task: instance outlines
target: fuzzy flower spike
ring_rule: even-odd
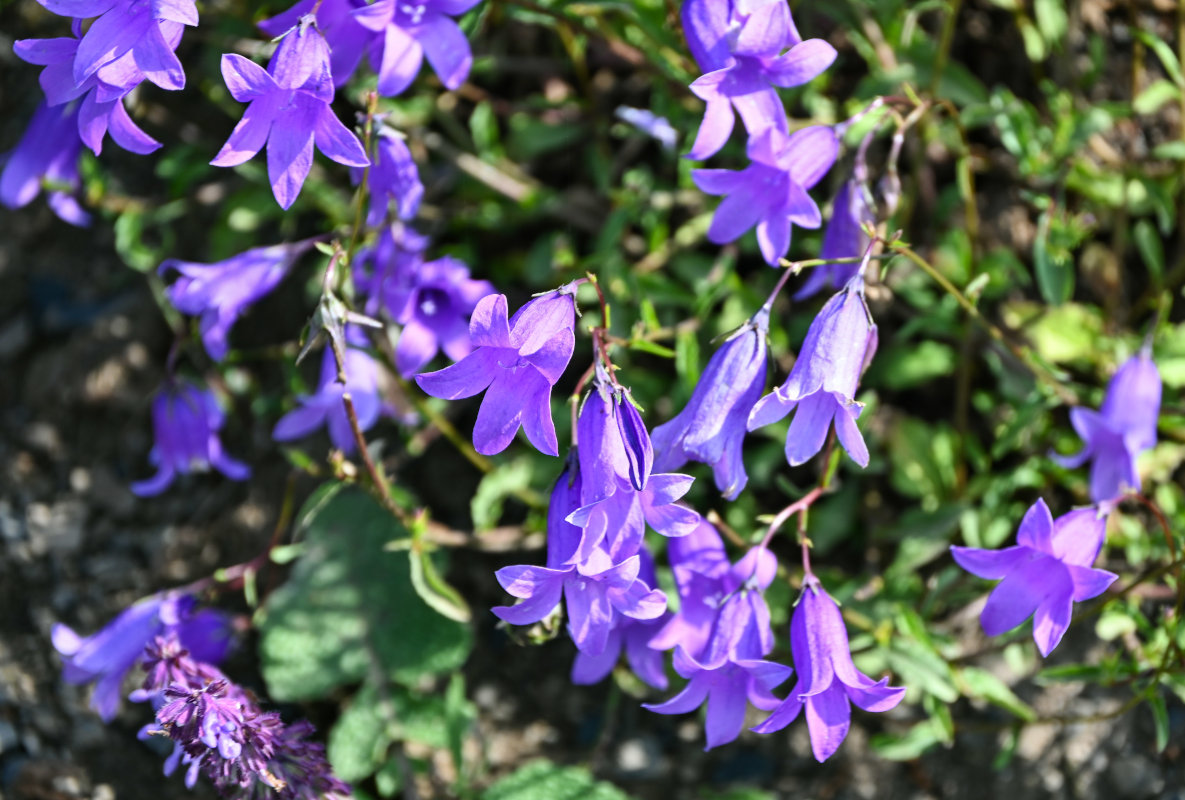
[[[853,399],[860,377],[876,349],[877,331],[865,302],[862,274],[857,274],[841,291],[830,299],[811,324],[801,350],[785,383],[757,403],[749,417],[749,430],[773,423],[795,410],[785,445],[786,458],[792,467],[804,463],[821,450],[833,419],[839,441],[854,461],[863,467],[868,465],[869,453],[856,422],[864,406]]]
[[[1092,568],[1105,538],[1107,508],[1093,506],[1072,511],[1054,520],[1045,501],[1040,499],[1026,512],[1017,535],[1017,545],[997,551],[955,546],[951,547],[952,556],[961,567],[978,577],[1001,581],[991,593],[981,615],[981,623],[986,635],[997,636],[1018,626],[1030,617],[1034,617],[1033,636],[1041,654],[1046,657],[1060,642],[1070,623],[1073,603],[1088,600],[1101,594],[1119,577],[1109,571]]]
[[[839,608],[814,575],[809,573],[804,577],[804,590],[791,621],[791,647],[798,680],[790,694],[765,721],[751,730],[764,734],[780,730],[793,722],[804,708],[813,753],[819,762],[825,761],[840,747],[850,727],[851,702],[866,711],[881,712],[895,708],[904,696],[905,688],[888,686],[888,677],[877,682],[856,669],[851,658],[848,636]]]

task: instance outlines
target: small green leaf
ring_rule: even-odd
[[[496,526],[500,520],[505,499],[517,492],[529,488],[532,474],[530,459],[519,458],[488,473],[482,478],[470,502],[470,506],[474,527],[477,531],[488,530]]]
[[[377,693],[369,683],[362,687],[342,713],[329,733],[326,753],[336,775],[343,780],[352,782],[364,779],[373,774],[383,762],[384,757],[391,741]]]
[[[629,800],[629,796],[610,784],[596,781],[586,769],[575,767],[561,767],[546,761],[540,761],[523,767],[492,785],[480,796],[482,800]]]
[[[1149,272],[1158,285],[1162,281],[1165,269],[1165,257],[1162,239],[1154,224],[1148,219],[1141,219],[1134,226],[1133,235],[1136,245]]]
[[[1152,711],[1155,725],[1156,747],[1158,753],[1162,753],[1167,746],[1170,734],[1168,713],[1166,703],[1158,688],[1154,688],[1148,699],[1149,706]]]
[[[452,620],[463,623],[469,622],[472,617],[471,610],[461,595],[440,576],[431,554],[421,549],[408,548],[411,581],[418,595],[431,607],[439,613]]]
[[[1132,107],[1136,113],[1144,115],[1156,113],[1166,104],[1181,99],[1181,89],[1169,81],[1162,79],[1158,79],[1141,91],[1132,102]]]
[[[1163,40],[1147,31],[1141,30],[1136,30],[1133,35],[1151,49],[1157,55],[1170,79],[1176,86],[1185,88],[1185,79],[1182,75],[1181,65],[1172,48]]]
[[[1037,717],[1036,712],[1022,700],[998,677],[982,669],[969,666],[959,671],[958,676],[963,684],[964,692],[967,696],[984,700],[1007,710],[1026,721],[1034,721]]]

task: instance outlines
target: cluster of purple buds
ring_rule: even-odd
[[[156,637],[146,648],[144,668],[147,673],[142,689],[134,694],[134,699],[151,702],[155,710],[155,721],[141,729],[141,737],[166,736],[174,742],[174,751],[165,764],[165,774],[171,774],[180,766],[185,766],[185,784],[191,789],[202,774],[224,795],[244,797],[266,796],[289,800],[349,798],[351,789],[331,773],[322,745],[306,740],[313,728],[305,721],[286,726],[277,713],[261,711],[253,695],[230,681],[226,676],[184,645],[175,635],[167,634]]]
[[[155,443],[148,457],[158,470],[152,478],[132,484],[131,490],[141,497],[157,495],[169,487],[178,475],[207,470],[212,466],[232,480],[246,480],[251,472],[248,466],[224,453],[219,433],[225,421],[225,415],[212,392],[184,379],[170,377],[159,391],[151,406]]]
[[[1077,455],[1053,457],[1065,467],[1075,468],[1090,460],[1090,498],[1097,503],[1105,503],[1116,499],[1129,490],[1139,491],[1141,485],[1137,464],[1139,454],[1155,445],[1162,390],[1159,372],[1151,357],[1150,348],[1146,346],[1136,355],[1123,364],[1109,383],[1102,406],[1098,412],[1082,407],[1072,408],[1070,414],[1072,425],[1083,441],[1083,448]]]
[[[693,92],[706,102],[705,116],[688,158],[700,160],[715,154],[728,141],[739,113],[747,130],[750,167],[740,172],[724,170],[697,170],[692,174],[698,186],[707,193],[728,196],[719,206],[707,234],[710,241],[720,244],[731,242],[756,225],[761,254],[773,266],[788,252],[792,224],[815,229],[822,223],[819,209],[807,193],[830,169],[837,157],[838,142],[834,129],[814,126],[790,135],[787,117],[776,88],[802,85],[825,71],[837,57],[834,48],[820,39],[803,40],[796,29],[786,0],[685,0],[682,9],[683,26],[691,52],[705,74],[690,85]]]

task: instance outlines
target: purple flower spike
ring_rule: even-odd
[[[78,164],[82,143],[78,133],[78,109],[76,105],[60,105],[52,108],[43,101],[37,108],[18,144],[8,155],[0,176],[0,204],[11,209],[24,207],[41,192],[43,181],[53,186],[48,195],[48,204],[58,217],[71,224],[84,227],[90,223],[90,215],[82,209],[74,196],[81,186]]]
[[[470,397],[486,390],[474,429],[474,449],[487,456],[505,450],[521,426],[532,445],[545,454],[558,455],[558,447],[550,405],[550,392],[565,370],[574,351],[575,285],[569,285],[535,298],[526,304],[508,321],[507,300],[503,294],[486,296],[477,304],[470,322],[470,338],[474,351],[457,363],[442,370],[417,376],[416,380],[423,390],[432,396],[450,399]]]
[[[878,682],[858,671],[852,662],[846,629],[840,611],[834,600],[823,590],[816,577],[808,573],[804,581],[804,590],[791,622],[791,647],[798,680],[790,694],[765,721],[751,730],[764,734],[780,730],[792,722],[804,707],[813,753],[819,762],[825,761],[839,748],[847,734],[850,724],[850,702],[868,712],[882,712],[894,708],[904,696],[906,689],[888,686],[888,677]]]
[[[1101,409],[1097,412],[1081,407],[1070,409],[1071,423],[1085,444],[1081,452],[1072,456],[1052,456],[1057,462],[1068,468],[1075,468],[1091,460],[1090,491],[1092,500],[1099,503],[1115,499],[1128,490],[1139,490],[1141,484],[1136,461],[1141,452],[1154,446],[1157,440],[1156,430],[1160,407],[1162,388],[1159,373],[1149,351],[1145,349],[1122,365],[1109,384]]]
[[[367,174],[368,185],[371,197],[366,224],[371,227],[379,227],[386,217],[389,203],[395,201],[398,219],[406,221],[413,219],[418,211],[424,191],[416,165],[408,148],[402,137],[385,127],[380,129],[376,139],[374,161]],[[356,185],[362,182],[363,169],[351,168],[351,181]]]
[[[157,474],[150,479],[132,484],[131,490],[143,498],[161,493],[171,485],[177,475],[215,468],[232,480],[245,481],[252,472],[247,465],[224,454],[218,433],[224,424],[225,416],[212,392],[182,379],[171,379],[159,392],[152,405],[152,415],[155,444],[148,457],[158,468]]]
[[[765,387],[769,309],[763,308],[729,338],[712,356],[687,405],[675,418],[654,430],[655,468],[661,472],[674,472],[690,459],[712,465],[716,485],[727,500],[734,500],[748,483],[742,456],[742,446],[749,415]]]
[[[167,290],[168,299],[183,313],[201,317],[201,331],[203,343],[210,357],[217,361],[224,359],[228,351],[228,337],[230,329],[247,308],[272,291],[284,277],[297,258],[311,247],[312,240],[250,249],[223,261],[211,263],[188,262],[177,259],[168,259],[161,264],[158,271],[162,275],[174,269],[182,276]]]
[[[835,162],[838,152],[838,142],[834,130],[827,126],[810,126],[788,136],[776,129],[769,129],[749,141],[748,154],[752,163],[745,170],[702,169],[692,171],[693,179],[701,190],[709,194],[726,196],[717,208],[707,234],[710,241],[723,245],[738,238],[755,225],[759,247],[767,264],[776,265],[789,249],[792,225],[815,229],[821,225],[821,215],[817,205],[807,192],[823,177]]]
[[[705,101],[707,107],[696,141],[686,157],[697,160],[707,159],[727,142],[735,124],[734,108],[741,115],[751,140],[772,129],[784,134],[788,131],[785,112],[775,87],[789,88],[807,83],[827,69],[836,58],[836,49],[821,39],[801,40],[785,0],[760,0],[732,3],[731,14],[723,7],[729,4],[709,0],[689,0],[683,7],[684,26],[693,53],[706,73],[690,85],[692,92]]]
[[[1054,520],[1044,500],[1039,499],[1026,513],[1017,535],[1018,544],[998,551],[952,546],[952,556],[961,567],[979,577],[992,580],[1002,579],[990,595],[981,615],[981,623],[986,635],[995,636],[1017,627],[1032,615],[1034,640],[1043,656],[1047,656],[1059,643],[1070,624],[1073,603],[1088,600],[1101,594],[1119,577],[1109,571],[1091,568],[1105,539],[1106,511],[1092,506],[1070,512]]]
[[[472,55],[468,41],[452,17],[464,14],[481,0],[378,0],[353,12],[354,19],[373,34],[369,58],[378,76],[378,90],[381,95],[391,97],[399,94],[410,85],[418,73],[425,55],[446,89],[456,90],[467,78],[472,62]]]
[[[751,412],[748,423],[749,430],[773,423],[797,408],[787,436],[785,451],[789,464],[795,466],[804,463],[821,450],[833,419],[839,441],[854,461],[863,467],[868,465],[869,453],[855,421],[864,407],[853,399],[862,373],[876,349],[876,328],[865,304],[862,277],[856,276],[823,307],[810,326],[806,339],[785,383],[773,392],[760,400]]]
[[[344,361],[346,380],[344,385],[338,382],[337,364],[332,348],[327,345],[323,354],[322,369],[316,394],[297,397],[300,406],[283,416],[273,429],[272,436],[276,441],[288,441],[306,436],[327,424],[331,443],[347,455],[356,451],[356,444],[352,428],[344,407],[342,396],[346,391],[350,392],[360,429],[364,432],[374,426],[384,408],[379,390],[380,366],[363,350],[350,347],[345,348]],[[354,335],[353,329],[347,329],[347,339],[354,344],[364,344],[363,337]]]
[[[865,198],[865,189],[856,179],[850,179],[841,187],[834,200],[832,216],[825,230],[819,254],[820,259],[858,258],[863,255],[869,244],[869,239],[863,228],[864,224],[872,224],[875,220],[873,212]],[[825,287],[838,288],[846,284],[860,269],[859,262],[847,264],[826,264],[810,269],[808,278],[794,295],[794,300],[802,300],[812,296]]]
[[[145,648],[158,636],[170,632],[176,634],[187,649],[200,660],[215,663],[225,658],[231,643],[231,628],[227,615],[214,610],[195,611],[192,596],[161,594],[142,599],[122,612],[98,633],[85,638],[61,623],[53,625],[52,638],[54,647],[63,656],[63,679],[72,684],[81,684],[97,680],[90,704],[106,723],[114,718],[119,709],[122,683],[127,672],[143,660]]]
[[[224,53],[221,63],[223,77],[232,96],[240,102],[249,103],[243,117],[211,164],[215,166],[233,167],[251,160],[266,143],[269,179],[277,202],[286,210],[295,201],[311,168],[314,145],[330,159],[347,166],[364,167],[370,163],[359,140],[335,115],[330,105],[334,92],[330,71],[328,46],[310,16],[301,18],[301,24],[284,37],[272,58],[267,71],[240,55]]]

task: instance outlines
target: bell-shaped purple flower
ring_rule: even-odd
[[[142,497],[157,495],[169,487],[177,475],[215,468],[232,480],[246,480],[251,474],[249,466],[223,453],[219,434],[226,418],[213,393],[185,380],[172,378],[162,388],[152,403],[152,417],[155,440],[149,459],[159,470],[152,478],[132,484],[131,491]]]
[[[374,33],[358,23],[353,16],[353,11],[366,5],[366,0],[301,0],[286,11],[274,17],[259,22],[258,26],[268,37],[277,38],[299,25],[302,18],[315,13],[317,26],[329,44],[332,79],[337,87],[344,85],[354,71],[374,37]]]
[[[888,677],[876,682],[856,669],[852,661],[847,633],[839,608],[813,575],[808,573],[804,580],[804,590],[791,621],[791,648],[798,681],[790,693],[766,720],[752,729],[759,733],[772,733],[789,725],[804,708],[813,752],[819,762],[825,761],[840,747],[850,727],[851,703],[869,712],[882,712],[894,708],[904,696],[906,689],[888,686]]]
[[[162,275],[173,269],[182,276],[165,292],[173,305],[183,313],[200,317],[200,328],[204,346],[211,358],[219,362],[227,355],[229,330],[247,308],[272,291],[285,276],[293,264],[312,244],[311,239],[302,242],[250,249],[223,261],[211,263],[189,262],[170,258],[161,264],[158,271]]]
[[[378,92],[387,97],[398,95],[412,83],[426,57],[443,85],[450,90],[456,90],[467,78],[472,64],[472,53],[467,39],[452,17],[464,14],[481,0],[377,0],[352,12],[355,20],[373,33],[369,54],[372,65],[378,74]]]
[[[60,219],[73,225],[87,226],[91,216],[82,209],[75,197],[81,185],[78,167],[82,144],[78,131],[78,106],[74,104],[51,107],[44,101],[38,107],[16,147],[8,154],[0,175],[0,204],[11,209],[23,207],[32,201],[40,192],[44,183],[50,187],[47,199],[49,206]]]
[[[1141,452],[1154,446],[1157,440],[1156,430],[1160,407],[1162,388],[1159,373],[1147,348],[1123,364],[1109,383],[1101,409],[1097,412],[1081,407],[1070,409],[1071,424],[1084,442],[1084,448],[1074,456],[1054,456],[1056,461],[1069,468],[1075,468],[1090,460],[1090,496],[1093,501],[1100,503],[1115,499],[1128,490],[1139,490],[1141,482],[1137,468],[1137,459]]]
[[[1044,500],[1039,499],[1027,512],[1020,525],[1016,545],[998,551],[952,546],[951,551],[956,562],[967,571],[982,578],[1001,581],[991,593],[981,615],[981,623],[986,635],[995,636],[1017,627],[1030,617],[1034,617],[1033,636],[1040,652],[1046,657],[1057,646],[1070,624],[1073,603],[1088,600],[1101,594],[1119,577],[1109,571],[1092,568],[1105,538],[1106,512],[1093,506],[1072,511],[1054,520]]]
[[[367,431],[377,422],[384,408],[379,388],[380,366],[368,353],[355,347],[346,347],[344,355],[346,384],[339,383],[337,364],[332,348],[327,346],[324,351],[321,372],[317,390],[313,395],[303,395],[297,398],[299,406],[282,417],[273,429],[272,436],[276,441],[288,441],[306,436],[323,426],[327,426],[331,442],[338,449],[349,455],[357,449],[353,431],[343,403],[343,393],[350,392],[360,430]],[[347,340],[355,344],[364,344],[364,337],[353,335],[353,329],[347,328]]]
[[[684,28],[693,54],[706,74],[690,84],[691,91],[707,103],[705,115],[689,157],[698,160],[710,157],[726,144],[735,124],[734,110],[741,115],[751,139],[770,129],[787,134],[786,115],[775,87],[789,88],[807,83],[827,69],[836,57],[836,49],[821,39],[802,40],[795,26],[786,0],[753,0],[730,3],[717,0],[687,0],[682,9]]]
[[[812,322],[801,350],[784,385],[760,400],[751,412],[748,423],[749,430],[773,423],[797,409],[786,439],[785,450],[788,462],[793,466],[804,463],[821,450],[833,419],[838,439],[853,460],[861,466],[868,466],[869,454],[856,422],[864,405],[853,400],[860,377],[876,349],[876,329],[865,303],[862,277],[858,275],[827,303]]]
[[[644,489],[650,476],[653,462],[653,449],[649,435],[626,389],[612,383],[603,367],[598,363],[592,390],[583,404],[577,424],[577,452],[581,467],[584,505],[591,504],[606,498],[615,492],[620,482],[627,481],[636,492]]]
[[[815,229],[821,225],[821,215],[817,205],[807,192],[823,177],[835,162],[838,152],[838,139],[830,126],[810,126],[787,136],[773,127],[750,139],[747,150],[752,163],[745,170],[702,169],[693,171],[692,176],[698,187],[708,194],[727,195],[717,208],[707,234],[709,240],[717,244],[725,244],[738,238],[755,225],[759,247],[767,264],[776,265],[789,249],[792,225]]]
[[[544,454],[559,455],[550,402],[551,387],[558,381],[570,361],[575,343],[573,328],[575,323],[574,286],[570,284],[530,300],[509,319],[505,295],[488,295],[478,302],[470,321],[470,338],[474,351],[457,363],[442,370],[417,376],[417,383],[430,395],[447,399],[459,399],[485,392],[474,429],[474,446],[480,454],[491,455],[505,450],[521,426],[532,444]]]
[[[380,127],[375,137],[373,162],[366,174],[370,196],[370,202],[366,223],[370,227],[378,228],[386,217],[389,204],[394,201],[398,218],[405,221],[413,219],[418,211],[424,191],[415,162],[403,138],[387,127]],[[350,169],[352,184],[360,184],[364,173],[363,169],[355,167]]]
[[[231,625],[226,614],[210,609],[194,610],[194,599],[190,595],[165,593],[142,599],[122,612],[99,632],[88,637],[81,637],[67,625],[55,624],[52,631],[53,645],[63,658],[63,679],[72,685],[97,681],[90,704],[105,722],[114,719],[120,704],[122,682],[127,672],[144,659],[145,648],[158,636],[168,633],[175,634],[186,649],[198,660],[217,664],[227,655],[232,639]]]
[[[864,229],[864,224],[872,224],[875,220],[872,210],[865,196],[866,188],[854,178],[845,182],[835,197],[831,218],[825,230],[818,257],[822,259],[860,258],[869,246],[869,238]],[[860,269],[858,261],[847,264],[826,264],[809,269],[808,278],[794,295],[794,300],[802,300],[812,296],[825,287],[840,288],[855,276]]]
[[[282,39],[266,70],[238,54],[224,54],[221,63],[223,77],[232,97],[250,105],[211,165],[225,167],[237,166],[253,158],[266,144],[269,179],[277,202],[286,210],[295,201],[311,168],[314,145],[329,158],[346,166],[365,167],[369,161],[361,144],[352,131],[340,122],[330,106],[335,91],[330,73],[328,45],[313,23],[312,16],[307,16]]]
[[[742,456],[742,447],[749,415],[764,390],[766,377],[769,309],[764,307],[730,337],[711,357],[686,407],[674,419],[654,429],[655,469],[661,472],[673,472],[690,460],[712,465],[716,485],[727,500],[734,500],[748,483]]]

